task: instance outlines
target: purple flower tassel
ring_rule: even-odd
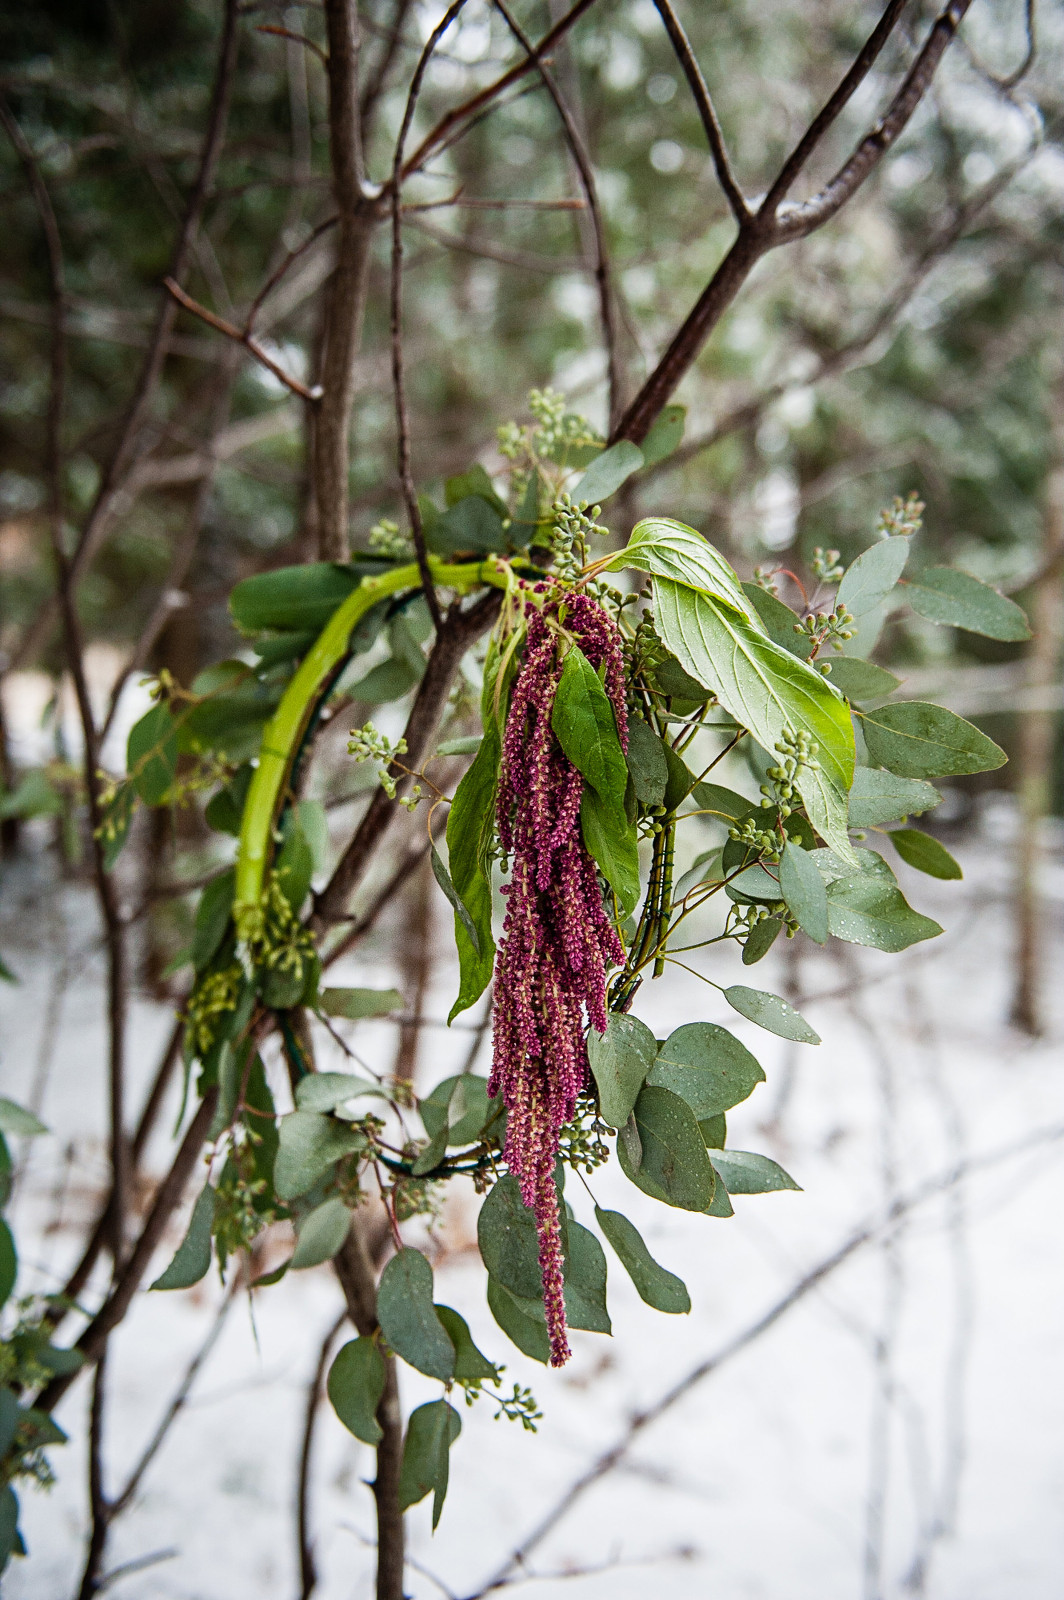
[[[614,708],[621,745],[627,749],[627,724],[622,663],[617,628],[594,600],[580,593],[567,593],[543,607],[528,606],[528,631],[522,664],[513,689],[504,738],[497,811],[500,842],[513,867],[495,973],[494,1059],[488,1092],[502,1095],[508,1112],[505,1157],[520,1186],[522,1198],[536,1216],[551,1364],[560,1367],[568,1358],[558,1191],[554,1176],[560,1128],[572,1118],[588,1073],[584,1018],[601,1033],[606,1029],[605,981],[608,969],[623,962],[623,948],[605,911],[594,862],[584,845],[580,828],[581,774],[567,759],[551,729],[551,716],[564,658],[564,633],[575,638],[596,671],[605,664],[605,688]]]

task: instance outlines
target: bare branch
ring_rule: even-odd
[[[548,274],[584,269],[587,263],[582,259],[563,257],[553,257],[508,249],[479,237],[471,238],[437,226],[420,217],[408,218],[407,225],[449,249],[481,259],[490,259],[519,270]]]
[[[606,235],[590,158],[572,113],[541,56],[511,14],[504,0],[494,0],[496,7],[537,71],[554,104],[563,127],[567,143],[582,186],[591,220],[595,253],[593,273],[599,300],[599,312],[606,358],[610,427],[617,419],[620,403],[620,382],[616,346],[616,331]]]
[[[300,1569],[300,1600],[309,1600],[317,1584],[318,1575],[314,1559],[309,1516],[310,1470],[315,1427],[321,1401],[321,1393],[331,1347],[349,1316],[346,1308],[329,1328],[322,1340],[314,1372],[307,1390],[297,1481],[296,1511]]]
[[[246,329],[242,329],[211,312],[192,298],[171,278],[166,277],[163,282],[168,292],[178,304],[227,337],[247,348],[250,354],[277,378],[285,387],[306,401],[315,402],[321,400],[323,391],[319,386],[311,390],[287,373],[263,348]]]
[[[708,87],[690,42],[669,0],[653,0],[656,6],[697,106],[709,146],[718,181],[737,222],[742,225],[751,214],[732,172],[722,132]]]
[[[327,65],[327,58],[325,53],[317,43],[304,35],[278,25],[258,25],[254,31],[264,34],[277,36],[302,46],[315,54],[323,65]]]

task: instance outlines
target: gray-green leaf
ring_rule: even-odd
[[[355,1437],[372,1447],[380,1443],[384,1433],[374,1416],[383,1394],[386,1380],[385,1361],[372,1338],[361,1337],[345,1344],[334,1359],[327,1380],[328,1397],[339,1420]]]
[[[711,1161],[730,1194],[757,1194],[782,1190],[800,1190],[800,1186],[778,1163],[766,1156],[755,1153],[721,1149],[711,1152]]]
[[[961,867],[946,848],[935,838],[917,829],[903,828],[892,831],[888,836],[901,858],[912,867],[933,877],[946,880],[958,880],[964,878]]]
[[[878,768],[858,767],[849,797],[849,818],[851,827],[859,828],[875,826],[913,814],[922,814],[938,805],[943,797],[931,785],[915,779],[905,778]]]
[[[493,1277],[489,1276],[487,1282],[487,1302],[492,1314],[500,1328],[522,1353],[545,1365],[549,1362],[550,1350],[549,1339],[544,1322],[526,1311],[518,1300]]]
[[[682,1280],[655,1261],[638,1231],[628,1218],[616,1211],[606,1211],[596,1206],[595,1214],[599,1227],[619,1258],[643,1301],[658,1311],[673,1314],[686,1314],[692,1309],[689,1294]]]
[[[601,1114],[607,1123],[620,1129],[624,1126],[654,1061],[657,1048],[656,1041],[649,1028],[635,1017],[612,1013],[608,1016],[606,1034],[600,1035],[593,1027],[589,1033],[587,1046],[590,1066],[598,1091]]]
[[[48,1132],[47,1127],[32,1113],[7,1097],[0,1096],[0,1128],[3,1132],[22,1137],[34,1137]]]
[[[498,1376],[498,1369],[479,1349],[475,1344],[465,1319],[455,1309],[442,1305],[436,1305],[436,1313],[454,1347],[456,1354],[454,1376],[457,1381],[490,1381]]]
[[[859,702],[883,698],[891,694],[899,685],[900,680],[883,668],[854,656],[832,656],[830,663],[830,680],[849,700]]]
[[[367,1095],[384,1097],[385,1092],[379,1085],[351,1074],[335,1072],[311,1073],[302,1079],[296,1087],[295,1098],[297,1108],[301,1111],[328,1112],[356,1097]]]
[[[938,624],[950,625],[997,640],[1018,641],[1030,639],[1031,632],[1026,615],[1018,605],[985,583],[965,572],[945,567],[931,567],[904,582],[905,595],[913,609],[920,615]]]
[[[659,735],[638,717],[632,717],[629,723],[627,761],[637,799],[644,806],[661,805],[669,775],[664,746]]]
[[[478,1218],[478,1243],[482,1259],[489,1274],[520,1300],[534,1300],[542,1296],[542,1280],[538,1251],[538,1238],[534,1214],[523,1202],[516,1178],[507,1174],[495,1184],[483,1203]]]
[[[747,1048],[726,1029],[709,1023],[691,1023],[674,1030],[662,1045],[647,1081],[648,1085],[668,1090],[685,1101],[698,1122],[717,1115],[746,1100],[765,1075],[759,1064]]]
[[[829,925],[833,935],[847,942],[894,953],[942,932],[940,925],[912,909],[906,901],[889,866],[876,852],[862,849],[857,851],[859,870],[851,873],[829,852],[817,852],[818,863],[833,880],[828,883]]]
[[[358,1020],[386,1015],[403,1008],[403,996],[394,988],[380,990],[365,988],[326,988],[320,992],[319,1001],[321,1010],[327,1015],[352,1020]]]
[[[280,1118],[278,1150],[274,1168],[274,1186],[279,1199],[286,1201],[304,1194],[339,1158],[364,1150],[365,1136],[334,1117],[307,1110],[298,1110]]]
[[[381,1275],[378,1291],[378,1317],[383,1334],[391,1349],[412,1367],[428,1376],[448,1381],[455,1375],[455,1349],[438,1316],[433,1301],[433,1275],[431,1266],[423,1254],[415,1249],[405,1248],[390,1259]]]
[[[434,1494],[432,1522],[433,1530],[438,1525],[448,1486],[449,1470],[449,1448],[461,1432],[461,1417],[447,1402],[439,1400],[418,1407],[410,1417],[404,1446],[399,1485],[399,1505],[404,1511],[424,1498],[431,1490]]]
[[[667,1089],[647,1086],[641,1092],[632,1113],[641,1146],[642,1158],[637,1170],[632,1162],[627,1143],[619,1137],[617,1148],[621,1169],[634,1184],[650,1196],[681,1209],[704,1213],[714,1198],[715,1178],[695,1116],[685,1101]]]
[[[803,930],[818,944],[826,944],[829,935],[827,894],[821,875],[810,854],[799,846],[789,842],[785,847],[779,863],[779,886],[787,906]]]
[[[622,440],[600,453],[590,465],[572,493],[573,502],[585,501],[590,505],[602,502],[614,494],[633,473],[644,465],[644,453],[630,441]]]
[[[169,1266],[150,1286],[152,1290],[177,1290],[191,1287],[205,1276],[211,1265],[211,1240],[216,1201],[215,1191],[207,1183],[195,1202],[186,1235]]]
[[[290,1270],[311,1268],[333,1258],[344,1244],[350,1228],[350,1210],[339,1197],[332,1197],[310,1211],[298,1226],[296,1247],[289,1263]]]
[[[772,993],[741,986],[732,986],[723,991],[724,997],[734,1009],[749,1020],[778,1036],[797,1042],[820,1044],[820,1037],[788,1002]]]
[[[944,708],[928,703],[912,701],[886,705],[876,710],[861,713],[861,726],[871,759],[900,776],[918,779],[960,775],[996,769],[1006,762],[1006,755],[996,744],[971,723]]]
[[[872,546],[856,559],[844,574],[837,595],[837,603],[858,617],[870,612],[884,600],[895,587],[905,566],[910,548],[908,540],[902,536],[894,536]]]

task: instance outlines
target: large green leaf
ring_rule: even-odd
[[[205,1276],[211,1265],[211,1241],[216,1202],[215,1190],[206,1183],[194,1205],[187,1231],[169,1266],[150,1286],[154,1290],[177,1290],[191,1287]]]
[[[421,1500],[431,1491],[434,1495],[432,1521],[433,1530],[438,1525],[448,1486],[449,1472],[449,1448],[462,1431],[459,1413],[445,1401],[439,1399],[416,1408],[409,1420],[402,1458],[398,1495],[400,1508],[404,1511]]]
[[[1018,605],[991,587],[965,572],[945,567],[931,567],[904,582],[905,597],[918,614],[932,621],[1003,641],[1022,641],[1032,636],[1026,615]]]
[[[726,1029],[709,1023],[692,1023],[683,1025],[672,1032],[661,1047],[647,1081],[649,1085],[669,1090],[687,1103],[699,1122],[728,1110],[745,1100],[765,1077],[763,1070],[748,1049]]]
[[[601,1244],[593,1233],[571,1218],[566,1229],[564,1269],[565,1277],[564,1291],[567,1322],[571,1328],[608,1334],[612,1332],[606,1302],[607,1266]]]
[[[639,1095],[632,1116],[640,1154],[638,1164],[633,1159],[633,1139],[618,1138],[617,1151],[622,1170],[631,1181],[651,1197],[685,1210],[704,1212],[713,1200],[715,1185],[714,1173],[694,1114],[684,1099],[664,1088],[645,1086]]]
[[[873,611],[894,589],[906,564],[910,548],[908,540],[903,536],[893,536],[874,545],[860,555],[847,570],[839,586],[837,604],[846,608],[856,618]]]
[[[912,701],[886,705],[878,709],[860,713],[862,730],[871,759],[899,776],[920,779],[969,774],[998,768],[1006,762],[1006,755],[996,744],[971,723],[942,707],[928,703]]]
[[[714,547],[693,528],[669,518],[651,517],[637,522],[627,546],[610,561],[604,570],[614,571],[629,567],[649,573],[654,577],[673,581],[713,596],[746,620],[749,608],[736,573]]]
[[[606,803],[622,809],[628,771],[617,730],[614,710],[597,673],[578,646],[572,645],[567,653],[553,704],[551,726],[567,757]]]
[[[818,744],[818,770],[803,770],[798,784],[813,826],[831,847],[846,855],[850,849],[846,828],[846,796],[853,778],[855,758],[854,738],[848,705],[815,669],[783,650],[713,598],[669,580],[654,579],[658,629],[683,666],[716,693],[722,704],[766,750],[772,750],[786,729],[806,732]]]
[[[655,1309],[669,1314],[686,1314],[692,1309],[689,1294],[682,1280],[659,1264],[651,1255],[638,1231],[628,1218],[616,1211],[606,1211],[596,1206],[595,1215],[600,1228],[620,1259],[642,1300]]]
[[[598,1090],[600,1110],[605,1122],[617,1128],[624,1127],[655,1058],[657,1043],[649,1028],[636,1017],[609,1013],[606,1034],[599,1034],[593,1027],[589,1032],[587,1044],[589,1063]]]
[[[476,938],[472,938],[464,920],[455,910],[455,935],[460,965],[460,989],[447,1020],[451,1021],[476,1001],[491,980],[495,949],[492,930],[492,896],[490,851],[494,827],[500,744],[495,720],[486,721],[484,736],[476,755],[457,788],[449,812],[446,834],[451,882],[474,927]]]
[[[901,777],[882,769],[859,767],[856,771],[849,799],[849,818],[851,827],[860,828],[875,826],[913,814],[922,814],[941,803],[942,796],[929,784],[918,780]]]
[[[246,635],[266,629],[320,632],[333,613],[361,581],[357,569],[328,562],[276,569],[241,581],[232,590],[229,601],[230,612],[238,628]]]
[[[345,1344],[337,1354],[330,1369],[327,1382],[328,1397],[340,1421],[355,1437],[372,1446],[380,1443],[383,1433],[375,1414],[383,1394],[386,1380],[385,1362],[373,1338],[360,1337]]]
[[[581,801],[580,815],[582,836],[586,847],[614,892],[625,915],[629,915],[639,901],[640,889],[638,842],[635,827],[628,822],[623,810],[603,801],[595,789],[585,786]]]
[[[383,1334],[391,1349],[412,1367],[428,1376],[447,1381],[453,1378],[455,1369],[455,1348],[437,1315],[433,1300],[433,1273],[429,1262],[418,1249],[404,1248],[389,1260],[381,1274],[377,1299],[378,1317]]]

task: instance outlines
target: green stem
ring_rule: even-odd
[[[305,729],[332,672],[344,657],[352,631],[364,615],[379,602],[406,589],[421,588],[417,563],[411,563],[363,581],[334,613],[296,671],[274,715],[264,730],[259,756],[244,808],[236,866],[234,912],[256,907],[260,901],[275,828],[291,769]],[[483,585],[507,586],[506,567],[493,560],[465,563],[444,563],[430,556],[429,568],[435,584],[464,593]]]
[[[659,950],[663,947],[667,939],[672,911],[672,892],[676,819],[674,814],[667,819],[664,835],[665,841],[662,864],[660,897],[658,918]],[[655,961],[652,976],[657,979],[664,972],[664,958],[660,953]]]

